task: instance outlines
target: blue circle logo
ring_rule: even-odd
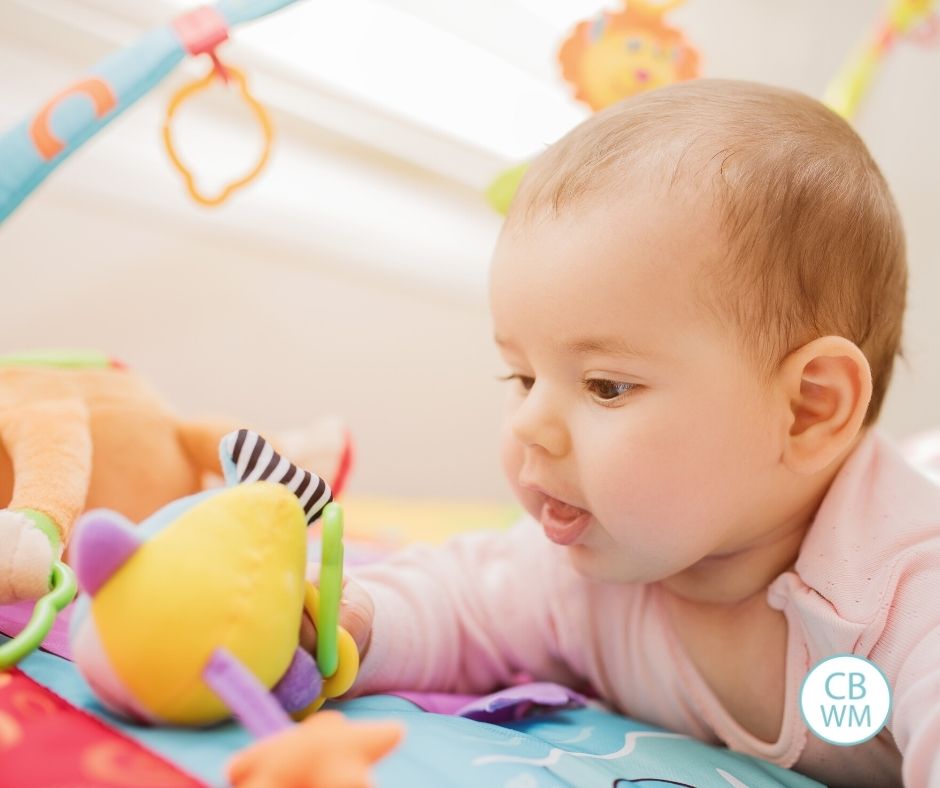
[[[801,712],[805,723],[817,737],[832,744],[847,746],[863,743],[877,735],[885,725],[891,710],[891,689],[883,672],[870,660],[850,654],[843,654],[824,659],[817,663],[804,679],[800,694]]]

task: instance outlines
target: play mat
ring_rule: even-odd
[[[336,704],[351,720],[397,720],[407,729],[402,744],[374,768],[376,785],[494,785],[522,788],[541,786],[665,786],[726,787],[817,786],[815,781],[764,762],[621,716],[555,685],[525,685],[514,690],[532,706],[520,720],[517,705],[510,714],[500,714],[512,701],[512,690],[482,699],[450,695],[420,694],[370,696]],[[133,786],[137,788],[226,784],[223,771],[229,758],[252,741],[249,733],[235,722],[202,730],[141,727],[117,718],[102,707],[72,663],[60,655],[69,651],[62,627],[57,624],[42,650],[31,655],[16,670],[0,676],[0,781],[5,786]],[[477,527],[506,528],[520,515],[514,506],[352,499],[344,501],[348,526],[346,561],[349,566],[377,560],[390,550],[414,541],[439,542],[455,533]],[[12,608],[0,608],[0,632],[16,630]]]

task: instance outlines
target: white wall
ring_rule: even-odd
[[[492,498],[505,495],[495,460],[495,427],[501,397],[483,297],[487,257],[499,223],[476,191],[275,112],[278,147],[266,175],[249,190],[216,212],[190,203],[158,144],[163,109],[179,77],[147,97],[69,160],[0,229],[4,303],[0,316],[0,351],[52,346],[104,348],[145,374],[184,415],[227,414],[274,428],[296,425],[325,412],[346,418],[358,443],[358,465],[350,488],[371,493]],[[71,40],[64,55],[55,56],[56,29],[30,30],[34,19],[21,9],[0,5],[0,30],[13,42],[0,44],[0,124],[6,126],[57,90],[97,55],[98,44]]]
[[[0,353],[24,348],[73,346],[103,348],[141,370],[183,414],[226,413],[275,428],[297,424],[322,412],[346,417],[359,441],[359,461],[352,489],[361,492],[420,496],[509,497],[496,463],[496,428],[501,396],[485,305],[485,270],[499,223],[467,180],[431,170],[285,110],[274,110],[280,133],[271,166],[260,182],[217,212],[189,204],[158,143],[163,108],[181,76],[161,86],[66,163],[0,230],[3,300],[0,316]],[[940,356],[933,340],[940,335],[940,266],[940,145],[940,55],[902,44],[883,70],[857,123],[895,190],[908,228],[912,275],[907,344],[910,367],[900,368],[882,421],[896,436],[940,423]],[[798,0],[785,4],[751,0],[691,0],[674,15],[704,52],[706,75],[746,77],[795,87],[816,95],[881,6],[880,0]],[[24,4],[0,3],[0,127],[12,124],[109,50],[108,40],[53,23]],[[228,124],[224,101],[212,100],[217,119],[195,112],[193,123],[222,135],[234,151],[250,152],[252,135]],[[474,150],[459,150],[464,162],[477,162],[482,183],[504,163]]]

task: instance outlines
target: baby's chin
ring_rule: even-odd
[[[631,549],[613,539],[601,523],[592,516],[590,523],[572,543],[561,546],[575,570],[585,578],[599,582],[619,584],[626,583],[650,583],[660,581],[674,574],[679,568],[637,553],[636,549]],[[545,531],[541,522],[543,515],[544,497],[523,491],[518,499],[532,519]],[[544,537],[550,540],[550,533],[545,533]]]
[[[564,549],[574,569],[585,578],[599,582],[619,584],[634,583],[650,583],[659,581],[672,574],[671,570],[659,567],[654,562],[644,561],[635,555],[628,555],[622,549],[608,545],[598,546],[586,542],[572,545]]]
[[[659,562],[638,556],[636,552],[615,541],[592,515],[590,522],[573,542],[560,545],[574,569],[585,578],[600,582],[615,583],[640,583],[655,582],[669,576],[675,569],[660,566]],[[532,518],[543,530],[545,538],[558,543],[552,536],[551,529],[546,530],[542,523],[544,500],[542,496],[530,498],[526,497],[521,502]]]

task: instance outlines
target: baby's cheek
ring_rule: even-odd
[[[632,451],[609,456],[610,461],[596,471],[592,481],[597,500],[595,513],[616,544],[629,546],[632,559],[653,569],[670,562],[689,551],[697,556],[702,542],[710,537],[706,524],[710,523],[728,483],[715,477],[711,461],[702,461],[689,440],[670,443],[665,435],[662,441],[632,442]]]
[[[655,541],[662,528],[675,519],[676,509],[682,509],[689,492],[686,485],[685,469],[677,465],[674,458],[661,451],[653,440],[647,444],[635,439],[609,448],[602,461],[581,469],[588,505],[592,507],[596,517],[608,527],[614,539],[632,541],[638,538]]]

